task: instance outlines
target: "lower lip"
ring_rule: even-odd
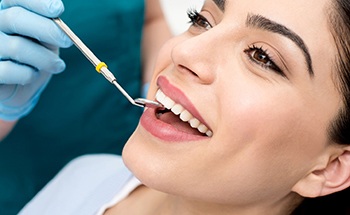
[[[200,140],[207,139],[207,137],[203,136],[195,135],[186,133],[178,130],[173,126],[170,124],[165,123],[157,118],[156,116],[155,109],[151,108],[147,108],[149,109],[146,109],[141,117],[140,122],[141,126],[145,128],[149,133],[158,138],[164,141],[173,142],[197,141]]]

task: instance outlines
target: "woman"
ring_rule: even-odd
[[[114,164],[110,167],[110,160],[121,165],[119,160],[100,156],[83,158],[70,165],[23,210],[24,214],[34,208],[51,208],[56,207],[67,208],[57,199],[71,197],[80,203],[74,208],[75,212],[87,211],[86,206],[95,203],[91,196],[104,197],[98,192],[104,190],[105,195],[110,195],[111,190],[119,190],[99,204],[99,214],[290,214],[304,199],[325,196],[345,189],[350,186],[349,103],[349,42],[344,40],[349,32],[349,3],[341,0],[283,1],[207,0],[200,13],[190,11],[189,16],[193,24],[187,32],[169,41],[160,52],[148,96],[164,104],[167,109],[146,109],[142,116],[138,127],[128,141],[123,151],[123,162],[140,182],[135,182],[120,166],[120,187],[115,187],[116,180],[108,180],[118,169]],[[56,191],[59,197],[46,198]],[[95,181],[94,186],[86,180]],[[106,169],[107,173],[102,173],[102,167]]]

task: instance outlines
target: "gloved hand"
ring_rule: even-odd
[[[65,48],[72,45],[71,40],[56,25],[50,18],[57,17],[64,11],[63,3],[59,0],[2,0],[0,3],[0,119],[8,121],[13,121],[18,119],[29,113],[37,103],[40,95],[49,81],[52,75],[62,72],[65,68],[65,63],[58,55],[59,47]]]

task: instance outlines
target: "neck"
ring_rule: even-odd
[[[179,214],[184,215],[193,215],[197,214],[206,215],[214,215],[218,214],[223,215],[258,215],[262,214],[279,215],[283,215],[290,214],[292,209],[290,202],[291,202],[290,197],[286,198],[286,199],[273,204],[265,204],[241,206],[226,205],[222,204],[217,204],[186,199],[181,197],[174,196],[151,189],[144,186],[140,186],[125,199],[106,212],[105,215],[131,214],[154,215],[152,214],[167,215],[175,215]]]

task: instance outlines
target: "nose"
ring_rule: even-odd
[[[187,33],[184,39],[173,47],[171,54],[172,60],[178,72],[187,75],[193,76],[195,80],[202,84],[209,84],[215,81],[220,55],[220,47],[218,42],[214,35],[208,31],[199,35],[194,36]]]

